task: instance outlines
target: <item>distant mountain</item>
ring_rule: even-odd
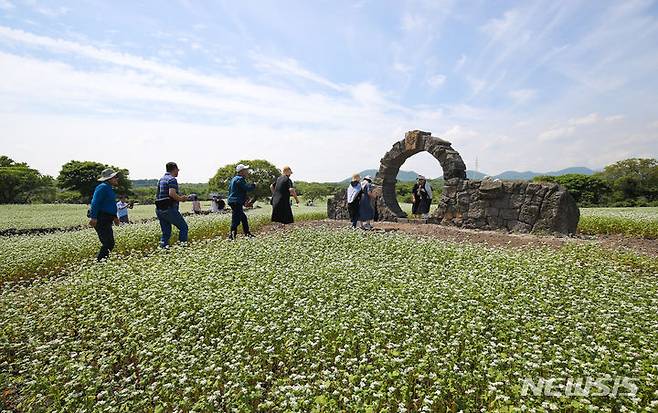
[[[530,180],[537,176],[556,176],[568,174],[578,174],[591,175],[595,173],[595,171],[585,167],[571,167],[556,171],[551,171],[542,173],[531,171],[517,172],[519,171],[506,171],[491,177],[505,180]]]
[[[489,175],[481,171],[469,170],[466,171],[468,179],[477,180],[482,180],[485,176],[489,176],[493,179],[510,180],[530,180],[537,176],[556,176],[568,174],[577,174],[592,175],[597,171],[585,167],[571,167],[555,171],[543,172],[525,171],[521,172],[512,170],[503,172],[497,175]],[[413,182],[417,180],[418,173],[414,171],[408,171],[400,170],[397,177],[399,182]],[[360,172],[362,178],[370,174],[374,178],[378,170],[374,169],[370,169]],[[341,183],[347,183],[352,179],[348,178]],[[434,179],[441,179],[441,176]]]
[[[479,180],[483,179],[486,175],[487,174],[477,171],[472,170],[468,170],[466,171],[467,177],[468,179],[475,180]]]
[[[397,176],[397,180],[400,182],[415,182],[418,175],[418,173],[414,171],[410,171],[400,170]],[[359,173],[362,179],[363,178],[368,175],[369,175],[374,179],[378,171],[377,169],[367,169]],[[341,183],[348,183],[351,181],[351,177],[343,180]]]

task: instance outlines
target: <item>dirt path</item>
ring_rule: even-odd
[[[421,224],[376,222],[374,232],[395,232],[426,237],[430,237],[453,242],[465,242],[474,243],[497,247],[537,247],[544,246],[554,248],[558,248],[567,243],[595,243],[607,249],[617,250],[626,249],[643,254],[658,257],[658,241],[654,240],[619,236],[592,236],[560,237],[556,236],[508,233],[500,231],[488,231],[465,229],[432,224]],[[346,228],[350,224],[346,221],[322,220],[295,223],[289,226],[269,225],[263,228],[260,232],[265,233],[290,229],[294,227]]]

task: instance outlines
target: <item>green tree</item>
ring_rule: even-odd
[[[323,197],[329,196],[334,194],[337,190],[338,185],[327,183],[310,182],[298,181],[294,181],[295,187],[299,195],[304,197],[304,199],[312,202],[317,199]]]
[[[566,174],[559,176],[539,176],[532,179],[536,182],[551,182],[559,184],[565,187],[571,194],[579,206],[585,206],[598,205],[604,202],[604,200],[611,192],[611,186],[604,180],[597,176],[593,176],[581,174]]]
[[[36,169],[32,169],[25,163],[19,163],[6,156],[0,156],[0,203],[50,202],[54,199],[55,193],[54,181],[51,177],[40,174]]]
[[[651,158],[631,158],[625,160],[619,161],[613,164],[606,166],[603,172],[596,174],[608,183],[613,188],[613,200],[617,201],[630,200],[637,200],[643,198],[650,201],[658,200],[658,160]]]
[[[238,164],[250,165],[252,172],[246,181],[256,183],[256,190],[249,194],[257,200],[264,200],[271,195],[270,185],[276,181],[281,174],[277,167],[265,160],[242,160],[234,164],[226,165],[218,169],[217,173],[209,180],[209,190],[224,193],[228,191],[228,186],[230,181],[235,175],[235,169]]]
[[[129,171],[126,169],[119,168],[92,161],[74,161],[64,164],[57,179],[59,187],[66,190],[71,190],[78,191],[85,202],[90,200],[96,187],[99,183],[98,178],[103,170],[107,168],[111,168],[119,172],[119,185],[116,191],[120,194],[131,194],[131,183],[128,177]]]

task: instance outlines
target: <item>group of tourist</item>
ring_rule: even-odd
[[[101,260],[107,257],[115,244],[112,226],[129,222],[127,210],[133,207],[133,203],[127,203],[124,195],[117,201],[113,187],[117,187],[119,182],[118,172],[106,168],[98,179],[101,183],[95,188],[89,212],[90,224],[97,232],[101,245],[97,258]],[[167,172],[159,179],[155,199],[156,213],[162,233],[159,245],[163,248],[168,248],[173,226],[179,230],[179,241],[182,246],[187,245],[189,228],[179,209],[179,202],[192,201],[194,213],[201,213],[201,207],[197,194],[184,195],[180,193],[177,178],[180,170],[175,162],[168,162],[165,167]],[[347,190],[347,204],[352,228],[373,229],[372,222],[376,217],[372,201],[378,197],[380,188],[374,187],[372,177],[366,176],[362,181],[359,174],[354,174]],[[245,206],[250,206],[253,202],[246,194],[256,189],[256,184],[246,182],[251,170],[248,165],[238,164],[235,169],[235,176],[229,181],[227,202],[232,212],[229,240],[235,240],[238,235],[238,229],[241,224],[244,235],[249,238],[255,237],[250,231],[248,219],[244,211]],[[291,179],[292,169],[287,166],[282,169],[282,174],[270,187],[272,198],[272,208],[271,221],[289,225],[294,221],[291,205],[291,196],[299,206],[299,199]],[[432,188],[423,176],[418,176],[418,182],[413,186],[412,197],[413,202],[412,213],[416,216],[428,217],[432,196]],[[220,197],[214,196],[212,209],[218,212],[224,209],[225,203]]]
[[[100,183],[94,191],[89,212],[89,225],[96,229],[101,245],[97,258],[99,261],[108,257],[115,244],[113,226],[127,221],[127,209],[132,208],[133,203],[127,203],[123,195],[117,203],[114,188],[119,184],[118,172],[106,168],[98,179]],[[179,230],[179,243],[183,246],[187,245],[189,234],[189,227],[179,209],[179,203],[189,201],[193,202],[193,212],[200,211],[200,203],[196,194],[184,195],[180,193],[177,178],[180,170],[175,162],[168,162],[165,167],[166,171],[163,177],[159,179],[155,201],[156,215],[160,224],[162,234],[159,244],[161,248],[168,248],[173,226]],[[253,202],[247,197],[247,193],[255,190],[256,184],[246,182],[251,169],[248,165],[238,164],[235,173],[228,186],[227,202],[232,212],[229,240],[237,239],[238,228],[241,224],[244,235],[249,238],[254,237],[249,228],[249,223],[243,207]],[[291,179],[292,171],[290,167],[283,167],[283,173],[271,187],[272,195],[272,221],[287,224],[294,221],[290,200],[292,196],[299,205],[298,197]],[[215,202],[218,210],[223,200],[217,198]]]
[[[377,197],[371,176],[366,176],[362,181],[359,174],[354,174],[347,190],[347,204],[352,228],[356,229],[358,227],[365,230],[370,230],[373,228],[371,222],[374,218],[375,212],[371,200]]]
[[[379,196],[378,189],[373,185],[371,176],[366,176],[362,181],[359,174],[354,174],[347,190],[347,208],[349,213],[352,229],[360,228],[365,230],[369,230],[373,229],[371,222],[375,216],[375,211],[373,207],[373,200]],[[424,176],[419,175],[415,184],[412,189],[412,214],[416,217],[429,218],[429,213],[433,195],[431,186]]]

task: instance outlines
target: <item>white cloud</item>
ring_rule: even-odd
[[[427,24],[425,19],[423,16],[412,14],[407,13],[403,16],[401,26],[405,31],[412,32],[422,28]]]
[[[589,127],[605,123],[617,122],[626,118],[622,115],[613,115],[605,117],[597,113],[590,113],[588,115],[567,120],[564,125],[557,125],[539,134],[539,141],[548,141],[566,137],[573,136],[578,128]]]
[[[342,91],[346,90],[346,86],[335,83],[325,78],[305,69],[294,59],[278,59],[264,56],[256,53],[251,54],[252,59],[256,62],[256,66],[262,70],[293,75],[316,83],[338,91]]]
[[[470,87],[472,91],[475,95],[479,94],[484,89],[487,84],[485,80],[472,77],[467,77],[466,80]]]
[[[399,62],[395,62],[393,65],[393,69],[398,72],[402,73],[407,74],[412,71],[412,66]]]
[[[15,7],[15,5],[11,2],[8,0],[0,0],[0,9],[8,11],[14,9]]]
[[[454,69],[452,69],[456,72],[460,71],[464,65],[466,63],[467,59],[466,55],[462,54],[455,64]]]
[[[71,10],[66,7],[55,7],[57,8],[38,6],[33,9],[38,13],[51,18],[55,18],[63,16],[67,14]]]
[[[517,104],[521,104],[526,103],[531,100],[537,95],[537,91],[533,89],[519,89],[509,92],[510,98]]]
[[[445,82],[447,78],[445,75],[441,74],[436,74],[431,76],[430,76],[427,81],[428,84],[431,88],[436,89],[440,88]]]
[[[519,23],[521,15],[518,10],[513,9],[505,12],[501,18],[497,18],[491,19],[485,24],[481,28],[481,30],[493,37],[497,38],[502,36],[513,30]]]

